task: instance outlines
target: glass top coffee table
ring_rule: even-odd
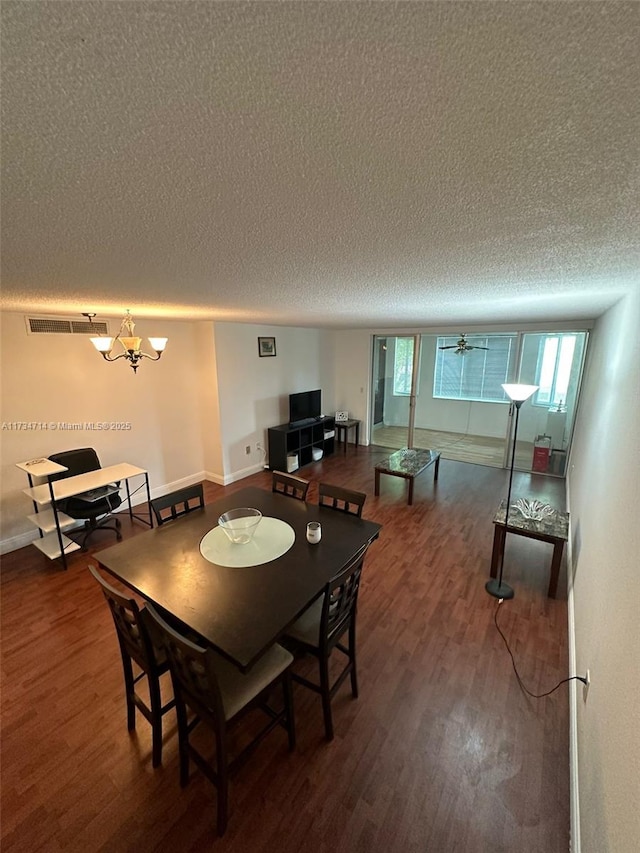
[[[403,478],[408,480],[408,506],[413,504],[413,491],[415,478],[429,467],[434,464],[434,483],[438,480],[440,453],[429,449],[412,449],[404,448],[393,453],[387,458],[375,465],[375,495],[378,496],[380,492],[380,475],[385,474]]]

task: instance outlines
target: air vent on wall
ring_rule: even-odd
[[[88,321],[49,316],[26,317],[27,334],[70,334],[109,335],[108,322],[94,320],[91,324]]]

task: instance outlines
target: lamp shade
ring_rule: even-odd
[[[110,352],[113,346],[113,337],[91,337],[90,339],[94,346],[98,352],[106,353]]]
[[[502,384],[502,387],[509,398],[515,402],[523,402],[538,390],[539,386],[522,384]]]
[[[168,338],[164,337],[149,337],[149,341],[154,351],[159,352],[163,352],[165,349],[167,344]]]
[[[126,352],[140,352],[142,339],[143,338],[135,336],[119,336],[118,339],[122,345]]]

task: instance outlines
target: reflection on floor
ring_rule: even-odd
[[[495,467],[504,467],[505,439],[416,428],[414,432],[414,444],[416,448],[432,449],[440,451],[442,458],[457,461],[467,462]],[[393,448],[407,447],[407,428],[376,425],[373,431],[372,444]],[[531,470],[533,451],[532,443],[518,441],[516,454],[515,467],[520,470]]]

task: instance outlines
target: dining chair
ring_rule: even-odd
[[[325,483],[319,483],[318,489],[319,501],[319,506],[327,506],[335,510],[361,517],[364,504],[367,496],[366,493],[356,491]]]
[[[163,650],[154,646],[144,620],[144,608],[140,609],[136,601],[127,597],[109,584],[104,579],[93,566],[89,565],[89,571],[100,585],[111,612],[115,624],[121,655],[124,673],[128,731],[135,731],[135,713],[137,709],[152,726],[152,767],[157,767],[161,764],[162,746],[162,716],[176,705],[173,699],[162,705],[160,677],[170,669]],[[136,684],[146,676],[147,680],[150,705],[146,703],[136,691]],[[134,677],[133,665],[134,662],[141,671]]]
[[[368,544],[360,549],[343,570],[325,585],[324,592],[298,619],[287,631],[283,639],[284,644],[298,654],[310,653],[319,660],[319,684],[313,682],[292,671],[292,679],[321,695],[326,739],[331,741],[334,737],[331,704],[331,699],[349,674],[353,698],[358,698],[356,659],[356,618],[358,594],[362,569]],[[329,659],[334,648],[346,656],[346,663],[332,685],[329,678]],[[347,646],[339,641],[348,633]]]
[[[205,648],[174,630],[151,605],[147,605],[145,616],[155,640],[165,649],[171,674],[177,710],[180,764],[180,783],[183,788],[188,783],[190,758],[217,789],[217,830],[220,837],[225,833],[228,820],[228,778],[257,744],[278,725],[287,730],[289,749],[295,749],[295,727],[290,668],[293,661],[292,655],[280,645],[274,644],[245,674],[209,647]],[[263,709],[269,721],[234,758],[230,758],[228,736],[231,726],[255,708]],[[189,736],[201,722],[213,732],[216,747],[214,762],[208,760],[193,744]],[[282,687],[283,707],[279,712],[268,704],[269,695],[278,684]]]
[[[183,516],[196,509],[204,509],[204,496],[202,483],[180,489],[158,498],[153,499],[150,503],[158,526]]]
[[[275,470],[272,473],[272,492],[279,493],[305,501],[310,484],[310,482],[299,477],[279,471]]]

